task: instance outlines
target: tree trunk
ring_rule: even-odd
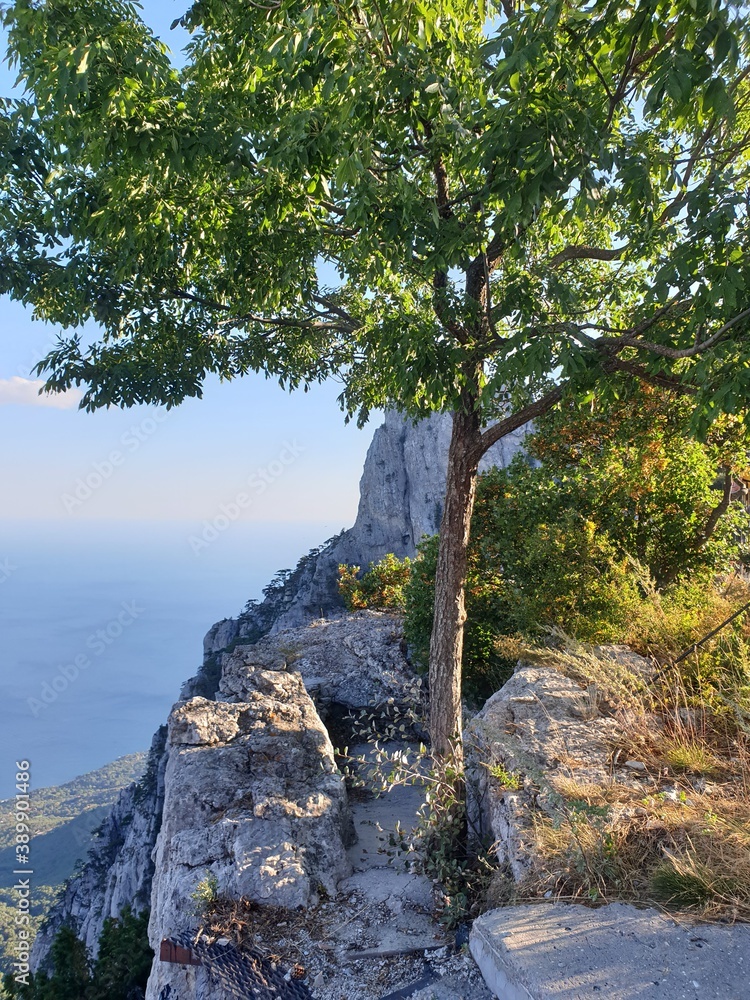
[[[454,415],[448,462],[445,503],[441,524],[434,599],[434,617],[430,648],[429,678],[430,694],[430,734],[433,753],[438,756],[448,756],[453,738],[459,739],[461,734],[461,665],[465,611],[465,589],[469,535],[475,495],[478,463],[482,450],[479,418],[474,412],[456,411]]]

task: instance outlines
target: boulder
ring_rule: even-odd
[[[323,619],[302,627],[288,629],[266,636],[253,645],[238,645],[224,657],[219,696],[225,699],[245,701],[249,685],[254,683],[255,669],[295,673],[301,677],[307,689],[324,715],[330,705],[334,704],[353,709],[381,705],[390,701],[405,703],[419,695],[413,670],[407,662],[401,619],[396,615],[371,611],[362,611],[339,618]]]
[[[147,1000],[158,1000],[168,985],[175,996],[205,996],[201,971],[158,961],[159,942],[198,927],[200,920],[199,882],[204,893],[243,898],[293,909],[314,904],[320,891],[333,895],[338,881],[350,873],[345,850],[352,831],[343,779],[334,764],[332,744],[298,673],[247,668],[241,702],[216,702],[198,697],[177,705],[170,717],[163,820],[156,847],[149,936],[157,955],[148,985]]]
[[[469,823],[478,836],[494,841],[499,859],[517,882],[530,870],[533,862],[533,811],[538,808],[554,816],[556,806],[555,779],[575,777],[576,782],[603,785],[612,779],[608,753],[618,731],[616,719],[599,715],[600,703],[595,690],[585,688],[554,668],[521,663],[503,688],[491,697],[465,730]]]

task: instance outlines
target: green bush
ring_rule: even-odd
[[[715,439],[704,444],[683,437],[684,404],[649,389],[625,394],[608,411],[561,409],[543,419],[526,444],[531,459],[518,455],[507,469],[493,469],[479,478],[468,558],[462,690],[471,702],[482,701],[506,679],[513,664],[498,654],[498,637],[556,628],[579,640],[591,642],[629,642],[648,652],[674,653],[701,636],[730,613],[732,604],[716,595],[712,579],[735,559],[749,516],[736,502],[712,524],[712,514],[720,504],[723,482],[716,483],[717,467],[736,468],[745,455],[743,433],[732,425],[715,429]],[[423,540],[406,589],[406,636],[418,667],[427,668],[438,540]]]
[[[360,576],[360,566],[339,565],[339,591],[346,607],[351,611],[365,609],[403,611],[405,606],[404,589],[409,579],[412,561],[408,557],[401,560],[391,553],[378,562],[370,564],[368,571]]]

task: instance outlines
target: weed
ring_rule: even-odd
[[[498,783],[500,788],[512,791],[519,791],[523,786],[523,782],[521,776],[513,771],[508,771],[501,763],[496,763],[489,765],[485,765],[489,773]]]
[[[217,876],[207,870],[205,877],[198,882],[191,896],[198,914],[202,914],[209,910],[216,902],[219,896],[218,889],[219,889]]]
[[[371,712],[361,716],[364,727],[356,734],[357,742],[365,738],[369,744],[369,753],[358,757],[348,756],[346,771],[349,781],[367,787],[376,795],[381,795],[400,785],[417,785],[424,789],[424,799],[418,811],[416,825],[409,831],[398,825],[389,838],[391,857],[403,859],[412,871],[426,876],[442,889],[441,921],[450,929],[481,911],[481,899],[497,870],[494,852],[489,848],[475,849],[476,837],[470,839],[467,829],[467,816],[462,755],[457,745],[447,757],[432,757],[423,743],[416,746],[400,742],[392,750],[383,744],[381,733],[389,740],[402,739],[416,726],[424,725],[414,707],[401,717],[394,705],[389,705],[381,717]],[[509,781],[518,781],[518,777],[505,773]]]
[[[665,740],[663,749],[664,759],[674,771],[709,776],[717,773],[717,759],[704,743],[694,739],[681,739],[677,737],[670,737]]]

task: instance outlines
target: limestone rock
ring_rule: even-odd
[[[222,677],[219,690],[221,698],[246,700],[248,684],[255,684],[255,674],[251,668],[294,672],[301,676],[306,688],[324,713],[331,703],[354,709],[382,704],[390,699],[403,704],[414,684],[414,675],[406,660],[400,617],[394,615],[370,611],[362,611],[339,618],[320,620],[306,626],[276,632],[251,645],[238,645],[224,658]]]
[[[338,563],[353,563],[365,567],[389,552],[412,556],[422,535],[437,532],[442,510],[451,416],[437,415],[416,424],[389,410],[384,423],[375,433],[362,474],[360,507],[355,525],[303,559],[285,583],[272,587],[266,599],[236,619],[226,619],[211,627],[204,642],[204,658],[199,673],[184,684],[180,699],[214,699],[221,680],[222,666],[232,657],[231,650],[274,631],[275,653],[270,640],[256,654],[268,667],[278,668],[282,644],[294,646],[298,641],[295,629],[318,618],[344,615],[337,588]],[[154,756],[149,787],[125,791],[106,822],[92,859],[67,887],[63,900],[53,911],[47,930],[38,935],[33,954],[34,968],[42,962],[61,923],[74,925],[93,952],[106,917],[117,916],[126,903],[137,910],[148,904],[154,867],[151,856],[161,822],[166,756],[159,748]],[[321,628],[298,659],[287,666],[301,672],[323,711],[330,700],[356,706],[397,696],[407,671],[395,628],[386,617],[371,616],[347,634]],[[173,738],[188,741],[174,745],[169,753],[210,757],[226,753],[233,760],[237,746],[247,739],[245,716],[226,706],[173,718]],[[482,465],[506,465],[522,445],[523,429],[499,442],[485,457]],[[233,673],[239,660],[228,662],[224,701],[236,701],[247,696],[233,691],[239,676]]]
[[[442,515],[452,419],[450,414],[437,414],[416,423],[394,410],[387,410],[384,423],[375,431],[361,476],[359,508],[355,524],[303,557],[285,580],[268,588],[264,600],[250,606],[236,619],[226,619],[214,625],[204,639],[204,662],[199,674],[184,685],[181,696],[184,700],[197,695],[212,698],[218,687],[221,652],[242,642],[254,643],[264,635],[298,627],[320,619],[340,616],[345,612],[338,591],[338,566],[343,563],[365,567],[392,552],[399,557],[414,556],[421,537],[437,533]],[[497,442],[480,461],[481,472],[493,466],[505,467],[522,448],[528,428],[523,427]]]
[[[345,843],[351,832],[344,782],[334,763],[331,743],[299,674],[246,667],[242,702],[214,702],[199,697],[176,706],[170,718],[163,821],[156,848],[149,935],[156,952],[162,939],[196,927],[199,915],[194,896],[199,882],[211,875],[219,894],[234,898],[243,897],[290,908],[311,905],[320,889],[333,895],[337,882],[349,873]],[[178,995],[202,996],[195,972],[155,961],[147,993],[148,1000],[157,1000],[166,984]]]
[[[153,866],[151,855],[159,828],[164,791],[164,780],[166,727],[162,727],[154,737],[144,778],[123,791],[102,825],[100,833],[82,871],[68,882],[60,900],[53,908],[43,928],[35,938],[31,958],[31,967],[35,971],[43,965],[55,936],[62,925],[71,926],[85,943],[93,956],[97,954],[99,938],[106,918],[119,916],[124,906],[128,905],[136,914],[149,907]]]
[[[552,814],[554,810],[554,797],[549,794],[555,777],[575,775],[575,781],[605,784],[608,779],[607,749],[617,730],[614,718],[597,718],[587,691],[554,668],[521,665],[501,690],[491,697],[466,730],[465,739],[471,823],[481,837],[489,836],[496,843],[499,861],[507,864],[515,880],[521,880],[532,864],[532,808],[540,808]],[[509,790],[490,770],[495,763],[520,780],[521,788]]]
[[[169,720],[169,735],[171,744],[190,745],[213,745],[230,741],[240,732],[240,716],[244,710],[242,706],[219,703],[196,697],[184,705],[178,705],[173,711]]]
[[[343,613],[343,606],[338,594],[338,567],[340,563],[355,564],[364,568],[391,552],[400,557],[413,556],[423,535],[434,535],[439,529],[444,499],[447,459],[452,423],[451,414],[437,414],[416,423],[394,410],[387,410],[383,424],[376,430],[367,455],[360,483],[360,502],[355,524],[303,558],[287,580],[271,590],[262,602],[247,610],[236,622],[226,620],[214,626],[206,638],[207,656],[239,640],[255,641],[266,633],[299,626],[313,620]],[[493,466],[505,467],[521,448],[528,428],[524,427],[502,439],[483,458],[479,468],[483,471]]]

